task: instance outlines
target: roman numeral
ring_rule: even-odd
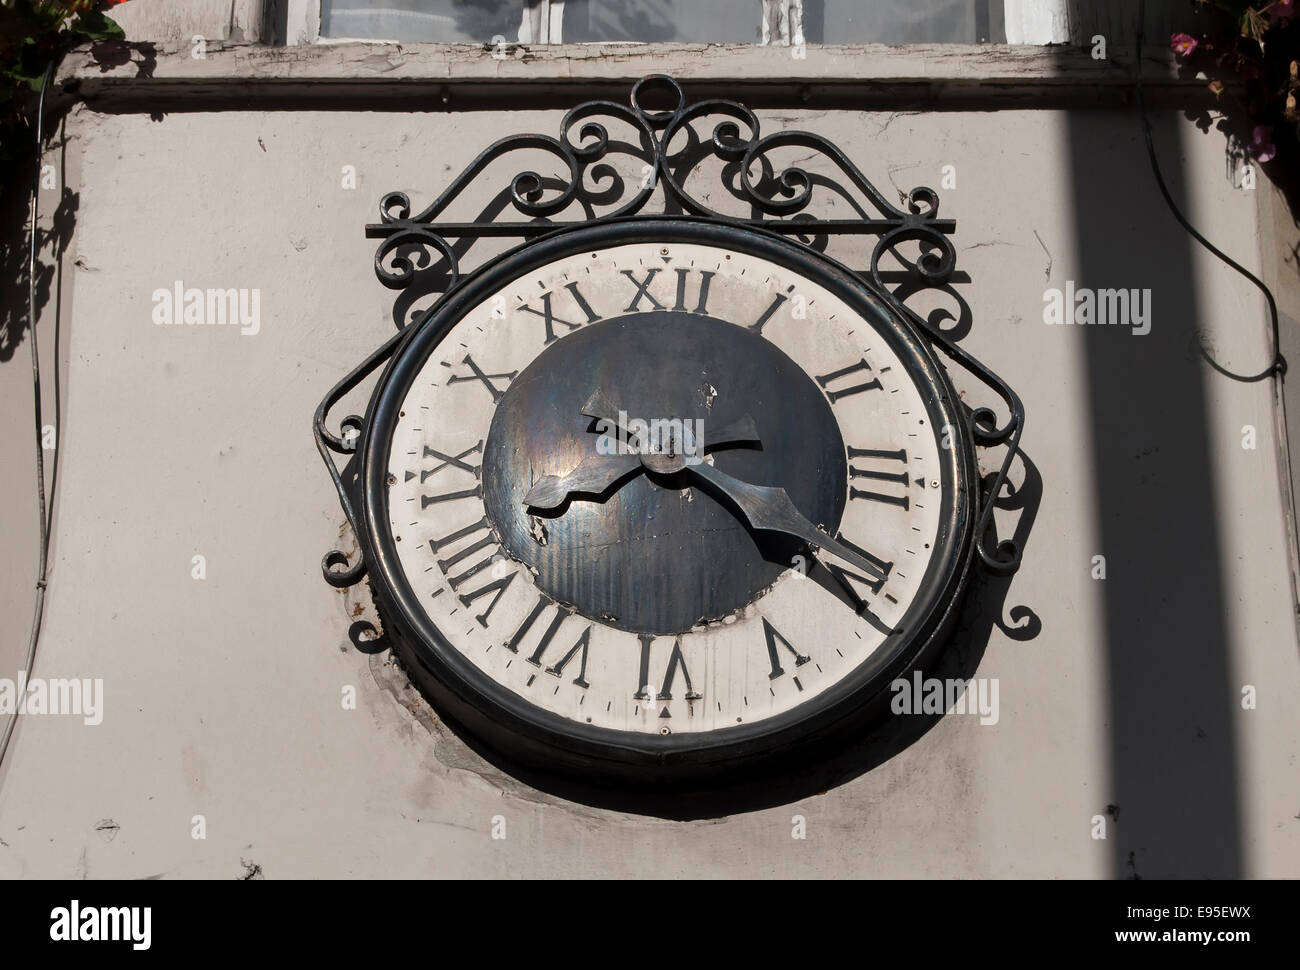
[[[827,389],[829,384],[856,371],[865,371],[870,373],[871,367],[864,358],[860,362],[823,376],[815,377],[822,389]],[[860,384],[839,390],[825,390],[832,404],[841,398],[872,389],[883,389],[878,379],[874,379],[866,383]]]
[[[869,576],[864,576],[850,571],[841,565],[825,562],[826,567],[836,578],[850,595],[855,598],[855,608],[859,608],[867,602],[859,597],[847,580],[856,581],[871,590],[872,595],[879,595],[883,587],[887,582],[894,563],[884,561],[853,543],[841,534],[836,534],[837,541],[868,561],[873,568],[868,570]]]
[[[544,318],[545,336],[544,344],[549,344],[557,339],[554,329],[554,324],[560,324],[568,328],[570,332],[579,328],[584,324],[570,322],[554,315],[552,309],[552,292],[541,295],[542,311],[527,305],[522,305],[518,309]],[[578,307],[587,317],[586,323],[590,324],[601,320],[580,292],[576,281],[565,285]]]
[[[504,393],[493,384],[493,380],[504,378],[508,381],[513,379],[519,371],[495,374],[485,374],[479,366],[473,361],[471,356],[467,354],[462,363],[468,365],[473,372],[471,376],[454,375],[448,379],[448,385],[462,382],[478,380],[485,386],[491,395],[494,403],[499,402]]]
[[[420,496],[422,510],[433,504],[453,500],[472,497],[481,498],[482,494],[481,485],[476,485],[474,488],[435,495],[424,495]]]
[[[678,312],[686,312],[686,304],[687,280],[692,271],[685,268],[677,268],[676,272],[678,277],[676,302],[672,309]],[[700,271],[701,280],[697,305],[691,312],[698,314],[706,314],[710,283],[712,279],[716,274],[711,271]]]
[[[426,445],[423,449],[423,458],[436,458],[441,462],[434,468],[421,471],[420,481],[423,485],[427,479],[450,467],[468,472],[477,480],[481,475],[481,465],[475,465],[464,460],[467,455],[482,453],[483,441],[481,440],[473,446],[454,456],[443,453]],[[477,483],[473,488],[436,495],[421,495],[421,510],[425,509],[432,504],[464,498],[481,497],[481,483]],[[407,476],[408,481],[414,476],[408,471]]]
[[[436,560],[438,567],[448,578],[448,582],[453,590],[457,590],[459,586],[474,575],[491,565],[492,557],[488,556],[453,577],[450,573],[451,569],[459,565],[462,561],[483,549],[495,545],[495,540],[486,524],[486,520],[482,520],[486,534],[475,542],[445,559]]]
[[[492,530],[487,522],[487,515],[483,518],[470,524],[466,527],[447,534],[441,538],[432,538],[429,542],[429,546],[435,553],[461,540],[466,536],[470,536],[474,533],[479,532],[483,529]]]
[[[659,271],[658,267],[648,270],[644,281],[637,281],[630,270],[620,271],[638,288],[637,292],[625,312],[631,312],[638,311],[642,297],[647,298],[654,309],[662,310],[667,309],[655,299],[648,291],[648,287]]]
[[[754,324],[750,325],[748,329],[761,335],[762,329],[766,323],[770,320],[783,303],[787,301],[787,296],[783,294],[778,294],[773,301]]]
[[[493,580],[473,591],[460,594],[459,587],[472,577],[492,565],[496,557],[490,554],[453,576],[450,572],[464,560],[496,543],[488,519],[484,517],[478,521],[439,539],[430,540],[429,545],[435,553],[481,531],[484,535],[460,551],[444,559],[435,560],[437,565],[447,579],[450,587],[464,606],[469,607],[477,600],[489,594],[494,594],[485,611],[475,617],[485,629],[491,613],[515,577],[515,570],[506,576]]]
[[[549,667],[545,668],[545,672],[557,677],[562,676],[565,668],[579,650],[581,650],[581,658],[578,674],[571,683],[584,689],[590,686],[585,677],[591,631],[592,627],[588,625],[568,652],[556,663]],[[529,658],[530,662],[539,663],[541,647],[538,652],[533,658]]]
[[[538,645],[526,661],[541,668],[543,657],[564,621],[573,615],[573,610],[557,606],[543,594],[539,594],[538,602],[504,647],[513,653],[518,653],[518,647],[542,613],[551,606],[555,606],[556,614],[542,634]],[[571,648],[553,665],[544,669],[546,673],[560,678],[569,662],[581,651],[581,658],[578,674],[572,683],[584,689],[590,686],[585,677],[592,625],[588,625],[579,636]]]
[[[907,461],[906,451],[902,449],[895,451],[886,450],[864,449],[848,447],[850,490],[850,499],[867,499],[899,506],[905,510],[909,509],[910,500],[906,493],[908,478],[905,468]],[[901,496],[853,487],[851,482],[855,479],[864,479],[894,483],[904,486],[904,494]],[[897,462],[903,467],[902,471],[883,471],[878,469],[884,462]],[[852,463],[858,459],[867,459],[866,463],[877,467],[857,467]],[[884,465],[891,468],[895,465]]]
[[[800,654],[793,646],[771,623],[767,618],[763,616],[762,620],[771,669],[769,679],[774,680],[783,675],[785,671],[781,666],[777,646],[778,640],[794,658],[796,668],[810,661],[810,657]]]
[[[873,596],[879,595],[891,573],[894,563],[885,561],[853,543],[841,533],[836,534],[837,541],[867,560],[872,565],[866,577],[835,563],[819,561],[833,576],[846,595],[855,613],[868,621],[876,630],[887,636],[895,631],[871,611],[869,602],[859,594],[853,584],[858,583],[870,590]]]
[[[471,607],[476,600],[490,593],[494,594],[486,610],[476,615],[476,619],[484,628],[488,628],[488,618],[499,600],[518,573],[513,571],[506,576],[488,583],[474,591],[457,596],[464,606]]]
[[[681,637],[675,637],[661,689],[653,695],[656,700],[673,700],[672,688],[679,667],[686,687],[685,699],[689,701],[702,699],[702,694],[694,690],[681,647]],[[641,643],[638,690],[633,695],[636,700],[650,701],[653,685],[650,681],[651,644],[655,638],[651,635],[639,634],[638,638]],[[670,717],[665,706],[659,717]]]
[[[481,452],[484,441],[480,440],[477,444],[455,456],[447,455],[427,446],[423,447],[423,458],[433,457],[441,460],[441,464],[432,469],[421,471],[420,477],[421,484],[445,468],[451,466],[470,472],[476,478],[480,478],[481,466],[470,464],[462,460],[468,455]]]
[[[434,539],[429,542],[431,548],[435,553],[469,535],[481,530],[490,529],[488,518],[484,517],[478,521],[467,526],[440,539]]]
[[[676,302],[670,309],[677,312],[689,312],[699,314],[706,314],[711,282],[717,273],[710,271],[697,271],[686,268],[675,269],[677,275]],[[638,280],[629,269],[620,271],[638,289],[624,312],[635,312],[641,310],[641,302],[643,298],[649,301],[649,309],[662,310],[668,309],[649,292],[649,286],[660,271],[657,267],[647,270],[643,280]],[[694,308],[687,308],[688,280],[693,272],[698,272],[700,280],[697,300]]]

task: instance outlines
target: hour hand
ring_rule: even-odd
[[[599,497],[619,480],[640,467],[640,457],[635,454],[623,455],[596,455],[585,458],[575,469],[563,476],[548,475],[535,482],[524,497],[523,504],[527,507],[545,510],[558,508],[571,496],[580,494]]]
[[[736,505],[754,529],[780,532],[801,539],[873,574],[878,567],[819,529],[800,513],[784,489],[780,487],[754,485],[733,477],[707,463],[688,466],[690,472],[712,485]]]

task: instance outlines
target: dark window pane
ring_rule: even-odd
[[[804,35],[807,43],[849,43],[1004,42],[1003,0],[803,0]],[[562,39],[566,42],[691,42],[752,43],[761,39],[762,0],[566,0],[562,16]],[[380,38],[412,42],[489,42],[499,35],[511,43],[521,38],[520,27],[528,0],[322,0],[322,35],[328,37]],[[532,28],[524,39],[534,41],[547,35]]]

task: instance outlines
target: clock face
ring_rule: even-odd
[[[491,265],[420,326],[381,382],[365,444],[366,518],[381,593],[420,680],[506,737],[605,759],[684,756],[714,762],[782,744],[878,694],[934,639],[964,577],[970,541],[970,449],[946,379],[909,329],[845,269],[778,239],[697,223],[646,220],[568,233],[532,245]]]

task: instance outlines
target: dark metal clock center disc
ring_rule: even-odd
[[[631,422],[699,421],[704,450],[718,469],[749,484],[783,487],[803,515],[833,534],[843,511],[847,473],[844,443],[826,398],[797,364],[755,332],[708,316],[658,310],[604,320],[555,341],[512,381],[496,409],[485,447],[483,474],[485,507],[508,553],[534,569],[538,588],[585,615],[626,631],[662,635],[684,632],[704,621],[719,620],[754,600],[807,550],[802,542],[782,534],[752,531],[728,499],[705,490],[689,470],[661,472],[652,469],[681,467],[676,457],[628,458],[629,472],[600,497],[574,496],[558,508],[540,515],[523,506],[524,494],[545,475],[565,476],[598,451],[597,422],[582,411],[596,391]],[[710,430],[720,431],[748,416],[752,419],[762,445],[710,443]]]

